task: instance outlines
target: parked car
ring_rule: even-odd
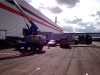
[[[67,38],[61,38],[60,43],[60,48],[69,48],[70,46],[68,41]]]
[[[57,46],[57,44],[55,40],[50,40],[47,44],[47,45],[52,46]]]

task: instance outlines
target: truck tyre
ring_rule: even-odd
[[[29,47],[24,47],[25,50],[29,49],[27,48]]]
[[[30,50],[35,51],[36,51],[36,47],[34,46],[30,46]]]
[[[21,45],[16,43],[15,46],[15,50],[20,50],[21,46]]]
[[[44,47],[40,44],[38,48],[40,52],[43,48]]]
[[[78,41],[75,41],[75,45],[79,44],[78,43]]]

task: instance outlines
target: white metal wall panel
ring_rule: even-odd
[[[22,17],[20,16],[5,10],[0,8],[0,29],[6,30],[7,32],[7,36],[17,36],[15,37],[20,36],[21,38],[22,34],[22,30],[24,26],[25,28],[25,23]]]

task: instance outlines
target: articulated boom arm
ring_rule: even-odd
[[[36,35],[37,33],[37,31],[38,27],[33,23],[31,19],[23,10],[15,0],[6,0],[6,1],[14,4],[18,9],[23,17],[24,17],[28,20],[31,25],[30,29],[29,27],[27,28],[29,28],[28,31],[25,36],[30,35]]]

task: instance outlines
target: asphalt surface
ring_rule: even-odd
[[[14,50],[14,48],[8,49],[6,49],[0,50],[0,75],[100,75],[100,42],[96,43],[95,41],[92,45],[76,45],[78,46],[72,45],[71,49],[63,49],[58,46],[56,47],[50,47],[50,49],[49,50],[47,46],[46,46],[42,49],[47,52],[39,53],[37,51],[37,53],[30,55],[20,56],[20,54],[19,52]]]

